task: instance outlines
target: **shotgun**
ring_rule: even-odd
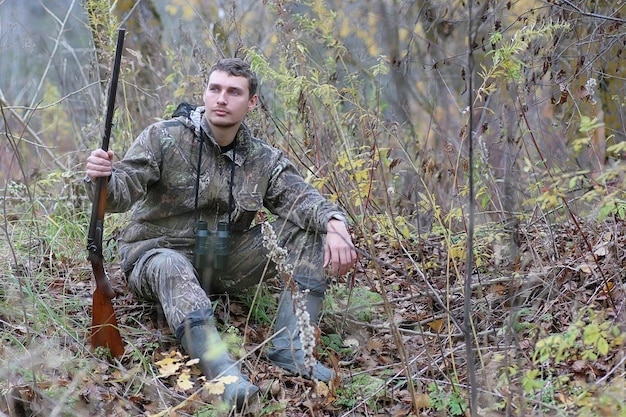
[[[124,345],[118,327],[114,309],[111,301],[116,295],[105,273],[103,262],[103,227],[106,204],[108,178],[100,177],[96,179],[95,190],[88,236],[88,259],[91,263],[96,283],[96,288],[92,297],[92,312],[91,345],[92,349],[99,347],[108,347],[112,357],[117,358],[124,354]],[[121,61],[125,30],[119,28],[115,56],[114,65],[110,83],[102,146],[103,150],[108,151],[112,125],[117,87]]]

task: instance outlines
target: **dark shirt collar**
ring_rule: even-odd
[[[220,146],[221,152],[224,153],[228,152],[229,151],[234,148],[236,140],[235,138],[229,145],[224,146]]]
[[[220,147],[222,153],[230,152],[236,141],[236,152],[235,161],[237,165],[241,166],[248,155],[251,143],[251,132],[245,123],[242,123],[238,130],[234,141],[229,145],[225,147]],[[210,128],[206,119],[202,116],[200,124],[201,130],[210,140],[215,146],[219,146],[214,139]]]

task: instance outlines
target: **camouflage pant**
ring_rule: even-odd
[[[276,268],[273,262],[269,260],[259,225],[240,233],[231,233],[230,244],[230,254],[227,267],[219,271],[208,268],[202,271],[199,279],[191,259],[184,253],[169,248],[159,248],[148,251],[139,259],[128,277],[129,286],[139,296],[149,301],[160,303],[170,328],[174,332],[189,314],[195,311],[205,311],[208,315],[212,310],[208,294],[224,293],[235,294],[243,289],[259,284],[262,280],[276,275]],[[278,244],[288,251],[287,262],[295,267],[293,277],[300,289],[308,289],[314,293],[323,294],[326,288],[326,280],[323,269],[324,241],[325,235],[304,231],[291,222],[278,220],[272,224],[278,239]],[[208,265],[212,265],[212,256],[210,252]]]

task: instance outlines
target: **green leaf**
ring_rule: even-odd
[[[614,202],[611,201],[601,206],[598,212],[598,220],[601,222],[607,218],[610,214],[614,212],[616,208]]]
[[[604,337],[600,337],[598,341],[597,346],[598,351],[601,355],[605,356],[608,354],[609,350],[609,345],[607,341]]]
[[[486,193],[482,196],[481,203],[481,208],[484,209],[486,208],[490,200],[490,195],[487,193]]]
[[[585,327],[583,334],[583,341],[585,344],[595,346],[598,340],[601,336],[600,327],[596,324],[592,323]]]
[[[532,393],[536,390],[543,388],[544,384],[544,380],[539,377],[540,373],[539,369],[532,369],[527,371],[522,378],[522,385],[525,393]]]
[[[596,118],[591,119],[590,117],[586,116],[581,116],[581,120],[579,130],[583,133],[588,133],[594,130],[603,126],[604,126],[604,123],[600,121]]]

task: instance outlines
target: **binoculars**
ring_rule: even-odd
[[[207,222],[205,221],[198,221],[196,225],[196,229],[194,251],[194,267],[199,271],[206,268],[209,264],[210,255],[212,252],[213,263],[212,267],[216,270],[222,270],[226,268],[228,264],[229,252],[229,243],[230,235],[228,222],[219,222],[216,232],[209,232]]]

